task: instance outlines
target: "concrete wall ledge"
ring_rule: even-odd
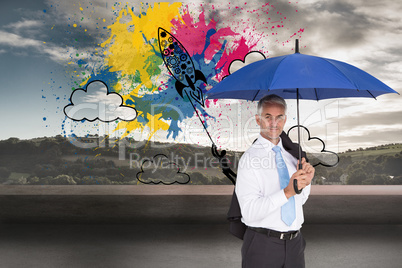
[[[232,195],[234,186],[230,185],[141,185],[0,185],[0,196],[15,195]],[[312,185],[311,196],[330,195],[340,196],[381,195],[385,196],[396,195],[394,196],[402,195],[402,185]]]
[[[225,223],[227,212],[234,187],[230,185],[223,186],[205,185],[207,186],[179,185],[166,186],[156,185],[138,185],[108,186],[103,185],[71,186],[34,186],[0,185],[0,223],[128,223],[132,224],[141,223]],[[335,185],[314,185],[309,199],[304,208],[306,224],[402,224],[402,212],[400,206],[402,202],[402,186],[357,186]]]

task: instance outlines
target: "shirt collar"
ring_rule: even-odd
[[[268,150],[273,150],[271,149],[275,146],[279,146],[281,149],[281,151],[284,151],[284,148],[282,142],[282,140],[279,136],[279,143],[276,145],[272,143],[272,142],[265,138],[260,134],[259,133],[258,140],[262,146]]]

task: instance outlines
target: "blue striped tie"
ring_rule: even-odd
[[[280,181],[280,185],[281,189],[282,189],[286,188],[289,183],[290,178],[288,170],[285,162],[283,158],[282,157],[281,150],[279,146],[275,146],[274,145],[273,150],[275,153],[275,157],[277,169]],[[293,223],[296,217],[295,212],[295,201],[294,196],[293,196],[289,198],[287,203],[282,206],[281,209],[282,220],[289,226]]]

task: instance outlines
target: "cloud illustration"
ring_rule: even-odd
[[[326,150],[324,141],[317,137],[311,137],[309,130],[304,126],[300,125],[301,131],[305,130],[303,131],[306,133],[301,133],[301,138],[307,137],[307,140],[301,141],[302,149],[308,154],[309,162],[313,167],[320,165],[327,167],[332,167],[337,165],[339,161],[339,156],[334,152]],[[309,148],[319,148],[320,152],[313,152],[309,151]],[[295,128],[297,131],[297,124],[288,130],[287,135],[289,136],[291,130]]]
[[[147,184],[159,184],[170,185],[175,183],[182,184],[186,184],[190,181],[190,177],[188,174],[180,172],[180,167],[175,163],[170,161],[166,155],[162,154],[158,154],[150,159],[143,160],[141,167],[141,171],[136,174],[137,179],[142,183]]]
[[[64,107],[64,112],[67,117],[75,121],[87,120],[91,122],[97,120],[105,122],[109,122],[117,120],[130,121],[135,120],[137,116],[137,112],[135,108],[123,105],[123,98],[117,93],[108,91],[108,87],[103,81],[96,80],[89,83],[86,87],[86,89],[79,88],[73,91],[70,98],[71,103]]]
[[[229,74],[231,74],[245,66],[251,63],[261,60],[266,59],[265,55],[262,53],[258,51],[252,51],[248,53],[247,53],[243,60],[239,60],[239,59],[232,61],[229,66]]]

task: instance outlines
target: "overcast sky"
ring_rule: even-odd
[[[107,37],[102,29],[106,24],[101,20],[87,21],[85,27],[93,34],[83,36],[68,31],[69,18],[73,17],[76,9],[71,2],[58,0],[46,1],[17,0],[4,2],[0,11],[0,105],[2,121],[0,139],[18,137],[23,139],[44,136],[53,136],[61,133],[62,122],[65,118],[62,109],[68,102],[73,85],[70,74],[66,69],[72,53],[88,53],[90,47],[102,41]],[[333,1],[301,0],[294,3],[287,1],[270,1],[279,11],[290,15],[291,27],[304,29],[300,42],[302,53],[340,60],[356,66],[373,75],[400,93],[402,92],[402,20],[400,14],[402,10],[402,2],[392,0],[382,1],[368,0]],[[316,135],[327,141],[328,148],[337,151],[384,144],[402,142],[402,96],[394,94],[387,94],[374,99],[345,99],[315,102],[311,101],[301,101],[302,121]],[[97,0],[80,2],[90,3],[94,10],[104,18],[113,15],[108,11],[114,2]],[[288,54],[293,44],[286,46],[269,46],[270,57]],[[289,101],[289,127],[295,124],[295,101]],[[248,147],[247,143],[237,144],[220,144],[224,147],[242,149]],[[249,111],[242,120],[245,125],[253,113]],[[100,61],[101,56],[91,56],[91,61]],[[237,135],[234,140],[242,140],[241,135]],[[138,6],[139,2],[131,2],[133,6]],[[211,131],[217,131],[211,124]],[[245,2],[239,0],[239,5]]]

